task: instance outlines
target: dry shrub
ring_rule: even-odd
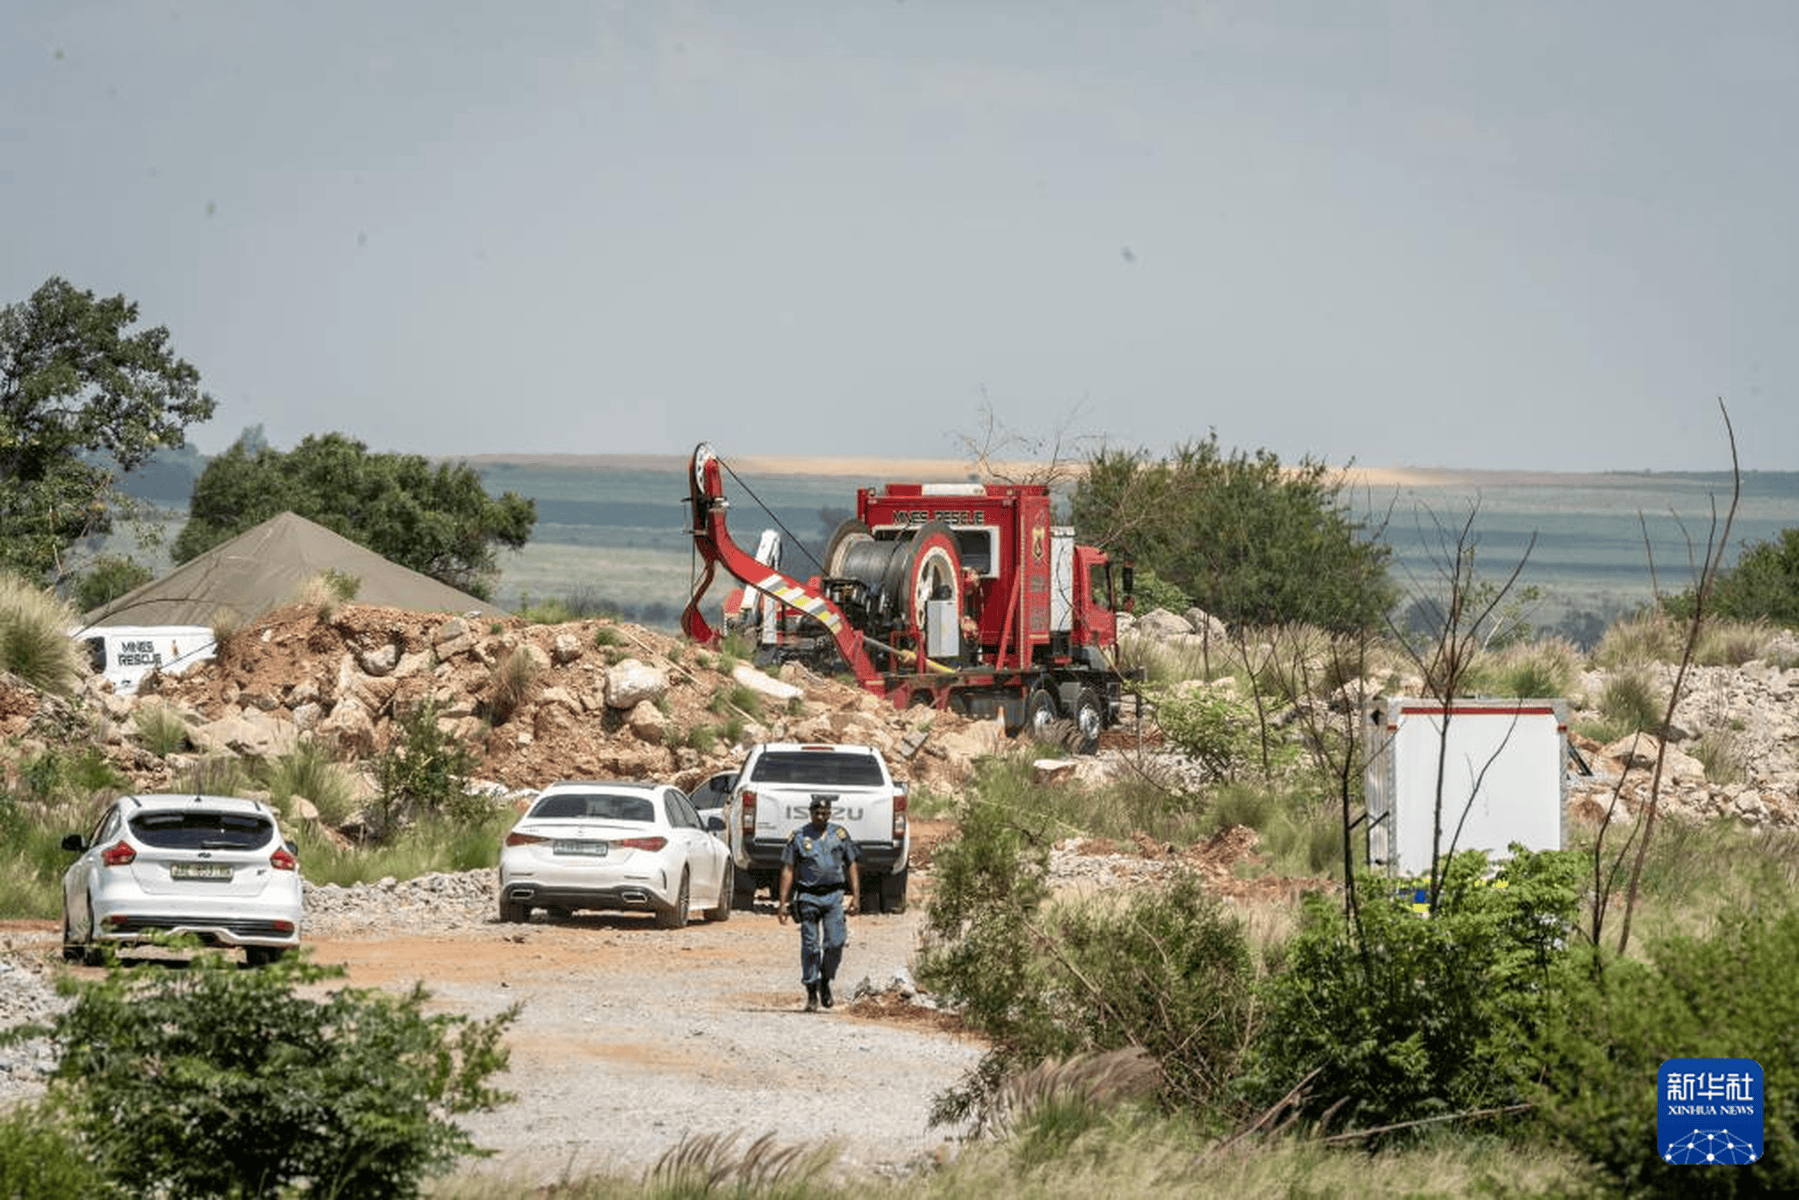
[[[488,718],[494,726],[503,724],[534,696],[540,672],[538,663],[525,646],[515,648],[495,665],[490,678]]]

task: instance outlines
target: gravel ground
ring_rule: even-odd
[[[931,1103],[976,1064],[984,1047],[916,990],[910,974],[923,920],[922,903],[904,915],[854,916],[834,1012],[803,1013],[795,929],[777,923],[767,900],[721,924],[695,922],[679,932],[659,930],[640,917],[596,914],[519,926],[498,923],[494,872],[486,870],[348,887],[307,885],[305,939],[317,961],[345,964],[351,985],[403,989],[422,979],[436,1009],[486,1017],[518,1002],[523,1010],[506,1037],[513,1063],[500,1084],[519,1098],[494,1112],[467,1117],[467,1126],[494,1157],[469,1169],[537,1185],[594,1171],[639,1173],[688,1137],[737,1134],[744,1143],[767,1132],[783,1145],[836,1140],[845,1171],[895,1174],[952,1151],[957,1131],[927,1126]],[[0,934],[0,1026],[48,1021],[64,1002],[53,991],[59,938],[52,923],[14,923]],[[1060,889],[1112,889],[1160,876],[1173,865],[1132,855],[1083,854],[1060,848],[1052,857],[1051,883]],[[49,1045],[40,1040],[0,1048],[0,1104],[39,1093],[52,1062]]]
[[[679,932],[658,930],[642,918],[596,914],[520,926],[499,924],[491,870],[346,887],[308,887],[306,939],[317,961],[345,963],[351,985],[405,988],[422,978],[437,1010],[486,1016],[519,1002],[523,1011],[506,1036],[513,1063],[499,1084],[519,1097],[493,1113],[470,1115],[466,1125],[495,1157],[468,1168],[523,1183],[544,1183],[593,1171],[637,1173],[689,1136],[772,1133],[781,1144],[838,1141],[845,1171],[899,1172],[944,1149],[954,1133],[926,1125],[932,1099],[974,1065],[983,1049],[914,991],[909,973],[922,913],[854,917],[834,1011],[808,1015],[801,1008],[796,931],[776,922],[767,901],[720,924],[695,922]],[[47,1020],[63,1002],[53,993],[58,937],[48,926],[9,931],[0,964],[0,1025]],[[0,1103],[38,1093],[52,1062],[46,1042],[0,1048]]]

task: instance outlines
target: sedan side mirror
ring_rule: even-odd
[[[65,836],[61,843],[61,848],[66,851],[77,853],[85,852],[88,847],[88,843],[84,835],[77,833],[72,833]]]

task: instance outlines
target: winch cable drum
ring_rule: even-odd
[[[959,627],[961,613],[960,568],[954,531],[943,521],[931,521],[888,537],[871,537],[864,526],[859,533],[847,523],[834,536],[826,561],[831,577],[858,580],[867,590],[869,612],[888,622],[925,628],[928,600],[941,597],[953,601],[952,621]]]

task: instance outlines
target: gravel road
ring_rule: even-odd
[[[635,1175],[691,1135],[739,1133],[746,1140],[771,1132],[783,1144],[839,1140],[841,1166],[853,1172],[899,1172],[940,1150],[955,1132],[927,1127],[931,1101],[975,1064],[983,1047],[910,992],[910,968],[922,920],[919,905],[907,914],[853,917],[835,1011],[804,1013],[795,929],[778,924],[767,901],[724,922],[663,932],[642,917],[590,914],[522,926],[497,923],[491,870],[351,887],[308,888],[306,937],[316,961],[345,964],[351,985],[403,989],[422,979],[436,1009],[485,1017],[518,1002],[523,1010],[507,1036],[512,1066],[498,1082],[518,1098],[492,1113],[466,1118],[477,1142],[497,1153],[474,1169],[522,1182],[545,1183],[598,1170]],[[53,924],[12,922],[6,927],[0,970],[0,1024],[44,1019],[59,1003],[49,989],[59,941]],[[39,1090],[48,1048],[29,1044],[0,1052],[0,1102]]]

